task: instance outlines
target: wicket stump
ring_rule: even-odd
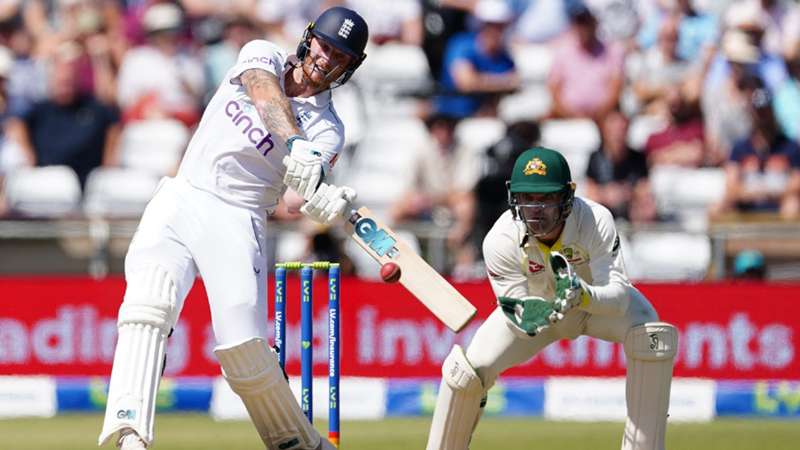
[[[328,374],[329,382],[328,391],[329,425],[328,440],[338,448],[340,437],[340,415],[339,406],[340,388],[340,342],[339,338],[340,324],[339,302],[340,298],[340,268],[338,263],[320,261],[311,263],[289,262],[276,264],[275,277],[274,316],[274,341],[279,353],[280,366],[285,369],[286,351],[286,304],[288,299],[286,277],[288,271],[299,270],[301,281],[301,407],[309,421],[313,424],[313,276],[314,270],[328,271]]]

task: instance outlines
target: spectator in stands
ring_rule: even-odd
[[[124,1],[120,2],[101,0],[25,0],[22,13],[27,31],[32,35],[35,46],[34,53],[46,57],[52,54],[62,42],[67,40],[81,42],[81,37],[99,32],[104,34],[112,30],[119,33],[111,38],[109,44],[114,50],[115,57],[120,57],[127,45],[122,36],[122,30],[121,26],[125,6],[131,6],[133,2]]]
[[[7,48],[1,45],[0,46],[0,124],[4,121],[9,112],[9,97],[7,88],[9,72],[10,73],[14,63],[13,58],[13,53]],[[2,127],[0,127],[0,134],[2,131]]]
[[[630,148],[626,141],[628,126],[628,120],[619,110],[611,112],[603,118],[600,129],[602,138],[599,148],[590,155],[589,161],[586,171],[586,196],[609,208],[616,219],[631,220],[631,211],[637,209],[637,205],[633,204],[635,190],[638,184],[647,182],[648,170],[645,155]],[[648,221],[652,221],[656,217],[651,217]],[[643,216],[636,219],[644,220]]]
[[[452,267],[452,275],[459,278],[471,278],[478,251],[471,236],[476,218],[476,205],[475,186],[477,175],[474,170],[476,156],[468,146],[459,145],[456,139],[456,129],[460,119],[444,114],[433,113],[424,121],[427,132],[403,152],[397,163],[403,167],[402,171],[383,183],[380,196],[387,197],[383,192],[396,192],[387,198],[378,200],[374,193],[367,204],[377,215],[385,209],[386,222],[391,225],[406,222],[420,222],[438,226],[446,226],[445,246],[451,259],[442,262]],[[366,269],[362,267],[361,276],[369,276]],[[396,173],[399,168],[393,164]],[[417,245],[412,238],[411,245]],[[388,205],[383,209],[381,203]],[[356,260],[360,256],[353,255]]]
[[[448,205],[448,197],[451,183],[450,176],[455,175],[452,170],[455,147],[454,131],[459,119],[443,114],[433,114],[426,119],[425,124],[430,138],[425,140],[426,147],[414,161],[414,179],[410,184],[411,190],[402,195],[399,200],[390,207],[388,216],[391,222],[396,223],[409,220],[431,219],[433,207]]]
[[[511,8],[502,0],[478,0],[473,13],[479,23],[477,32],[463,33],[453,37],[447,44],[444,61],[444,68],[440,81],[441,94],[434,98],[434,110],[439,113],[461,118],[477,115],[484,116],[495,116],[497,103],[502,95],[518,89],[520,81],[515,65],[503,36],[513,18]]]
[[[749,110],[754,126],[749,135],[735,144],[729,160],[725,166],[726,176],[726,189],[722,203],[715,206],[712,212],[716,214],[733,211],[742,212],[774,212],[787,219],[800,218],[800,147],[782,132],[773,113],[769,91],[763,87],[753,91],[749,104]]]
[[[310,240],[310,245],[309,254],[302,260],[311,262],[316,261],[337,261],[340,265],[340,274],[346,276],[357,276],[357,271],[354,263],[345,251],[341,240],[331,228],[324,228],[313,234]]]
[[[672,165],[690,167],[701,167],[711,160],[710,156],[706,149],[703,120],[699,107],[696,103],[689,101],[679,87],[674,87],[667,93],[667,99],[670,115],[668,124],[666,128],[649,136],[645,145],[645,150],[648,166],[652,167],[656,165]]]
[[[172,3],[156,3],[146,10],[142,22],[146,35],[146,44],[129,50],[125,55],[120,68],[118,80],[118,102],[123,111],[125,120],[140,120],[152,118],[171,118],[179,120],[188,126],[194,125],[199,119],[199,106],[204,90],[203,71],[201,62],[182,47],[179,33],[184,22],[180,9]]]
[[[18,153],[14,147],[14,141],[7,139],[5,131],[5,124],[7,120],[13,112],[11,108],[9,86],[8,79],[14,64],[13,53],[6,47],[0,46],[0,189],[2,186],[2,175],[22,163],[22,155]]]
[[[753,31],[762,34],[761,44],[765,52],[778,56],[787,57],[799,49],[800,45],[800,7],[796,2],[783,0],[744,0],[732,3],[725,14],[725,23],[731,27],[746,28],[750,27]]]
[[[432,80],[437,82],[442,79],[443,75],[445,50],[448,43],[453,36],[460,34],[467,30],[467,23],[475,0],[421,0],[421,13],[423,20],[423,26],[422,47],[429,65]]]
[[[392,42],[408,45],[420,46],[422,42],[422,25],[421,6],[419,0],[347,0],[344,2],[347,7],[361,12],[365,19],[370,25],[370,42],[376,45],[381,45]]]
[[[2,217],[6,211],[7,207],[4,197],[4,179],[6,174],[22,163],[21,159],[13,144],[13,140],[8,139],[4,131],[6,119],[9,117],[9,97],[7,87],[7,79],[13,65],[13,55],[11,51],[4,47],[0,46],[0,217]]]
[[[234,65],[241,47],[251,40],[258,38],[258,29],[255,23],[246,15],[225,17],[223,39],[219,42],[205,47],[205,56],[204,60],[206,88],[206,98],[210,98],[225,76],[230,67]]]
[[[559,43],[555,51],[556,57],[551,68],[548,81],[548,87],[553,101],[551,113],[551,118],[573,118],[584,117],[594,119],[598,124],[602,117],[617,107],[619,102],[624,80],[623,71],[624,47],[618,43],[605,43],[600,40],[597,33],[597,22],[588,7],[579,2],[572,2],[568,10],[571,24],[570,29]]]
[[[295,46],[296,36],[301,35],[309,22],[313,21],[319,14],[329,7],[342,3],[342,0],[256,0],[255,7],[242,10],[240,14],[250,15],[262,33],[264,38],[279,45],[283,48],[291,48]],[[246,3],[249,0],[242,0]]]
[[[708,14],[695,8],[692,0],[664,1],[646,17],[638,35],[638,43],[641,49],[648,49],[656,44],[663,21],[673,14],[677,14],[679,18],[678,31],[678,39],[676,51],[678,56],[687,61],[701,61],[712,51],[718,35],[719,26],[717,18],[713,14]]]
[[[515,15],[519,18],[515,21],[513,33],[516,40],[527,43],[547,43],[562,34],[569,27],[569,22],[566,9],[562,1],[542,1],[531,0],[511,3],[516,7]]]
[[[518,156],[526,150],[539,144],[540,138],[540,125],[534,121],[523,120],[511,124],[507,127],[505,136],[498,142],[488,148],[483,156],[482,171],[474,190],[477,202],[474,227],[471,238],[476,247],[480,249],[484,238],[496,221],[507,209],[507,189],[505,184]]]
[[[177,3],[185,17],[181,32],[184,38],[190,38],[192,44],[201,47],[214,44],[223,38],[224,30],[233,18],[246,17],[255,23],[260,21],[265,10],[279,10],[279,15],[286,9],[299,9],[299,2],[286,0],[281,1],[271,0],[148,0],[144,2],[149,6],[157,2]]]
[[[430,138],[425,140],[427,147],[416,153],[414,164],[414,177],[409,184],[410,189],[391,206],[388,214],[390,223],[399,223],[405,221],[424,220],[431,221],[443,216],[451,221],[447,238],[448,249],[458,258],[465,252],[470,253],[460,259],[471,261],[474,254],[474,248],[469,247],[468,239],[475,219],[475,198],[472,181],[463,176],[466,171],[459,169],[459,164],[464,162],[463,155],[459,154],[455,139],[455,129],[459,119],[443,114],[434,114],[426,119],[426,125]]]
[[[790,77],[779,87],[775,95],[774,106],[776,117],[784,133],[790,138],[796,141],[800,141],[800,48],[798,48],[794,55],[788,58],[786,62]]]
[[[766,276],[766,268],[764,255],[760,251],[752,249],[739,251],[734,259],[733,270],[733,275],[735,279],[752,280],[763,280]]]
[[[116,102],[116,75],[112,52],[112,41],[106,33],[106,20],[100,2],[89,0],[71,0],[61,4],[61,11],[60,15],[62,19],[59,35],[66,39],[75,41],[82,50],[77,62],[78,87],[80,95],[89,94],[93,95],[103,102],[110,104]],[[114,8],[112,4],[109,9]]]
[[[719,87],[734,69],[733,64],[745,64],[765,82],[768,89],[773,92],[778,88],[787,77],[786,67],[780,54],[769,53],[763,46],[763,41],[765,22],[758,17],[746,17],[732,23],[722,37],[722,48],[710,63],[703,90],[712,91]]]
[[[724,161],[729,156],[734,143],[748,134],[752,125],[747,105],[753,89],[764,84],[759,74],[758,64],[761,53],[748,35],[740,30],[729,30],[723,37],[721,49],[730,70],[716,83],[706,80],[701,100],[705,121],[705,127],[708,145],[711,153]]]
[[[26,28],[20,15],[16,15],[0,21],[0,43],[10,49],[13,54],[13,64],[7,75],[8,100],[8,108],[10,113],[19,115],[24,113],[37,101],[44,99],[46,94],[47,77],[45,65],[39,60],[33,57],[35,43],[32,35]]]
[[[112,165],[116,163],[116,146],[120,129],[118,112],[115,107],[103,103],[90,94],[79,94],[77,83],[77,60],[81,49],[73,42],[66,42],[60,46],[57,52],[52,58],[49,70],[49,89],[48,98],[33,105],[31,109],[20,116],[10,119],[8,123],[8,133],[20,146],[24,153],[28,164],[37,166],[66,165],[74,170],[83,186],[90,171],[101,165]]]
[[[697,62],[684,60],[677,52],[678,33],[680,17],[676,14],[672,14],[665,17],[661,24],[658,36],[657,45],[640,53],[632,53],[627,60],[628,74],[631,81],[633,92],[637,101],[637,109],[644,114],[653,115],[660,117],[668,117],[667,94],[672,87],[685,85],[692,75],[699,71]]]

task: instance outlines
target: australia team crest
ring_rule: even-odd
[[[561,252],[564,256],[571,264],[576,265],[585,263],[589,261],[588,253],[579,246],[575,245],[576,246],[566,246],[561,249]]]
[[[534,156],[526,165],[523,171],[524,175],[529,175],[536,174],[544,176],[547,172],[547,167],[545,163],[540,159]]]

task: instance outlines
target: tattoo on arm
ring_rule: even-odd
[[[251,69],[244,72],[240,77],[241,81],[253,103],[263,123],[271,134],[284,141],[295,135],[304,135],[296,124],[289,101],[283,93],[281,89],[278,77],[264,70],[256,69]]]

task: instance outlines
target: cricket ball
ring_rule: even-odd
[[[389,283],[394,283],[400,280],[401,274],[401,268],[394,262],[384,263],[381,267],[380,274],[384,282]]]

